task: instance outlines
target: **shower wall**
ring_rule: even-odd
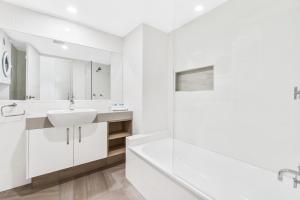
[[[300,161],[300,132],[299,128],[300,120],[300,100],[294,101],[293,96],[293,88],[300,85],[300,0],[229,0],[228,2],[178,29],[172,33],[174,52],[174,71],[177,72],[201,67],[214,66],[214,86],[213,90],[186,92],[179,91],[174,93],[174,137],[181,140],[212,151],[218,152],[242,161],[273,171],[283,168],[296,168]]]
[[[109,65],[105,65],[97,63],[93,63],[92,66],[92,98],[93,100],[102,99],[110,99],[111,93],[111,80],[110,82],[111,76],[111,66]]]

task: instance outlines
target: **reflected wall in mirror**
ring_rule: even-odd
[[[110,78],[111,74],[110,67],[111,66],[98,63],[92,62],[92,91],[92,99],[96,99],[94,100],[101,99],[109,99],[110,97]]]
[[[0,99],[9,100],[67,100],[73,97],[78,100],[89,100],[110,99],[111,93],[111,52],[88,47],[64,42],[46,38],[39,37],[9,30],[0,30],[1,46],[0,51],[1,59],[0,82]]]

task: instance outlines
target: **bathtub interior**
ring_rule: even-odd
[[[286,181],[282,183],[277,181],[276,173],[256,167],[246,163],[190,144],[169,137],[130,147],[137,154],[159,170],[171,177],[176,181],[179,181],[181,184],[192,192],[202,197],[205,196],[210,200],[216,199],[229,200],[264,200],[268,199],[277,200],[288,199],[292,200],[300,199],[300,192],[292,188],[290,182]]]
[[[282,183],[277,180],[277,174],[271,171],[263,169],[218,153],[213,152],[175,139],[173,143],[172,172],[175,176],[179,177],[198,190],[216,199],[233,200],[231,199],[244,200],[261,200],[270,199],[274,200],[291,199],[300,199],[300,192],[292,187],[291,182],[288,180]]]

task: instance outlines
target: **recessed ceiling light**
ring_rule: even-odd
[[[202,5],[199,5],[195,6],[194,10],[197,12],[201,12],[205,9],[204,8]]]
[[[77,11],[76,7],[72,6],[68,6],[66,9],[69,13],[73,14],[77,14]]]
[[[64,44],[60,47],[64,50],[67,50],[68,48],[69,47],[65,44]]]

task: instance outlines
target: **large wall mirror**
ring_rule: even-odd
[[[111,52],[69,43],[52,39],[39,37],[9,30],[0,29],[0,53],[1,59],[0,82],[0,99],[5,100],[67,100],[73,97],[78,100],[87,100],[110,99],[111,93]]]

